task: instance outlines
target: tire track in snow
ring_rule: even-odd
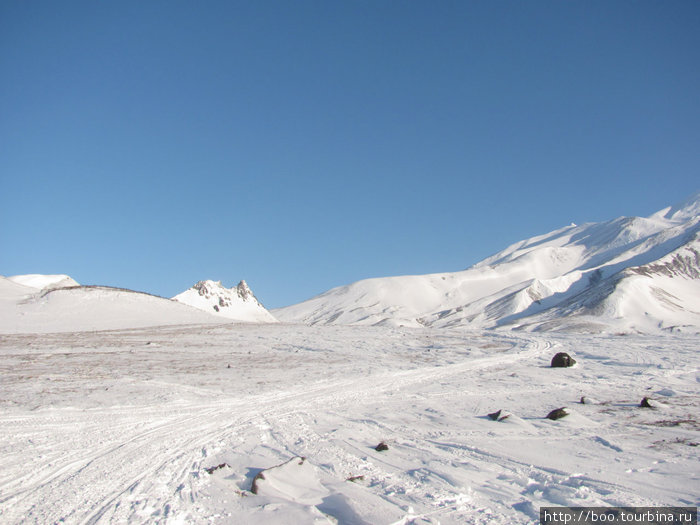
[[[397,391],[420,382],[431,382],[457,374],[497,367],[515,360],[529,359],[546,351],[549,346],[536,340],[506,353],[484,357],[467,357],[465,362],[341,380],[327,384],[304,386],[298,391],[260,394],[247,399],[220,399],[210,404],[164,406],[165,410],[176,409],[186,413],[182,416],[159,415],[159,406],[146,407],[160,418],[167,417],[166,421],[135,435],[118,434],[111,444],[86,449],[87,457],[66,463],[37,479],[32,473],[13,483],[2,485],[2,515],[10,520],[32,517],[39,521],[52,521],[58,518],[80,519],[81,523],[92,524],[107,519],[108,515],[131,518],[136,514],[150,511],[163,513],[166,506],[171,513],[176,510],[172,496],[195,469],[201,467],[201,448],[244,430],[260,417],[278,418],[299,412],[299,406],[313,406],[317,410],[359,403],[389,391]],[[79,417],[109,421],[112,410],[105,409],[74,414],[75,420],[63,421],[64,426],[81,422]],[[46,509],[43,503],[48,500],[58,502],[58,508]],[[8,494],[8,485],[25,485]],[[87,492],[95,496],[94,501],[85,501]],[[196,497],[196,489],[190,485],[190,494]],[[137,422],[140,414],[134,416]]]

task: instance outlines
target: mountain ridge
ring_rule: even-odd
[[[699,283],[700,261],[698,242],[700,227],[700,192],[680,204],[665,208],[648,217],[622,217],[599,223],[574,224],[517,242],[464,270],[453,272],[367,279],[332,289],[301,303],[272,311],[281,321],[311,324],[355,324],[518,329],[522,330],[569,329],[573,326],[590,331],[654,332],[660,330],[700,330],[700,303],[693,296]],[[640,307],[640,297],[649,298],[653,314]],[[674,252],[676,259],[663,259]]]

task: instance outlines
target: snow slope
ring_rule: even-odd
[[[393,525],[536,524],[539,506],[696,506],[700,504],[698,458],[700,438],[700,360],[696,336],[677,334],[615,336],[417,328],[229,324],[135,329],[126,331],[4,335],[0,340],[0,522],[9,525],[24,523],[75,523],[308,524]],[[549,369],[551,357],[563,350],[578,360],[574,368]],[[270,482],[255,494],[251,491],[254,478],[266,470]],[[545,418],[547,412],[565,406],[570,415],[555,422]],[[499,409],[512,415],[499,423],[486,415]],[[639,408],[643,396],[650,396],[655,409]],[[389,450],[375,451],[378,442],[386,442]]]
[[[229,289],[224,287],[220,281],[207,280],[198,282],[191,288],[175,296],[173,300],[189,305],[209,313],[237,321],[252,322],[277,322],[274,316],[268,312],[251,291],[246,282],[242,280],[237,286]]]
[[[365,324],[370,325],[493,328],[504,326],[531,330],[566,329],[597,331],[653,332],[661,330],[685,330],[697,333],[700,329],[700,297],[698,293],[700,264],[698,237],[700,230],[700,193],[681,205],[664,209],[647,218],[620,218],[606,222],[570,226],[517,243],[464,271],[448,273],[368,279],[334,289],[301,303],[272,311],[280,321],[314,324]]]
[[[105,330],[179,324],[208,323],[222,323],[222,319],[170,300],[139,292],[115,288],[95,286],[71,286],[67,284],[73,279],[52,279],[59,276],[16,276],[10,279],[0,277],[0,333],[34,333],[67,332],[93,330]],[[37,287],[24,285],[19,282],[31,283]],[[66,287],[55,287],[62,282]]]

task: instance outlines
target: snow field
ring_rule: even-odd
[[[202,325],[97,332],[5,335],[0,339],[0,462],[0,523],[315,523],[378,524],[537,523],[540,505],[699,505],[698,420],[700,381],[696,338],[682,335],[636,336],[571,335],[368,327],[269,325]],[[250,491],[255,474],[299,456],[307,458],[304,473],[281,476],[279,484],[293,488],[253,495]],[[550,369],[549,362],[557,351],[569,352],[579,363],[571,369]],[[571,415],[556,422],[544,418],[549,411],[565,405]],[[512,415],[496,423],[485,415],[500,409]],[[638,408],[642,396],[652,397],[656,409]],[[384,453],[373,449],[381,440],[390,446]],[[595,402],[580,405],[583,394]],[[313,498],[298,497],[313,488]],[[227,465],[209,474],[205,468]]]

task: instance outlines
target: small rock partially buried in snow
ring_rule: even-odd
[[[597,399],[587,396],[582,396],[580,399],[580,404],[600,404],[600,403]]]
[[[213,474],[214,471],[228,467],[230,468],[230,465],[227,463],[221,463],[221,464],[207,468],[205,468],[205,471],[209,474]]]
[[[498,411],[488,414],[487,417],[494,421],[502,421],[508,418],[511,415],[504,412],[500,409]]]
[[[568,411],[567,413],[564,406],[560,408],[550,411],[546,417],[546,418],[552,420],[557,420],[569,415]]]
[[[388,445],[384,442],[380,442],[375,448],[376,451],[385,451],[389,449]]]
[[[645,396],[641,401],[639,405],[639,407],[644,408],[654,408],[654,405],[651,404],[649,398]]]

